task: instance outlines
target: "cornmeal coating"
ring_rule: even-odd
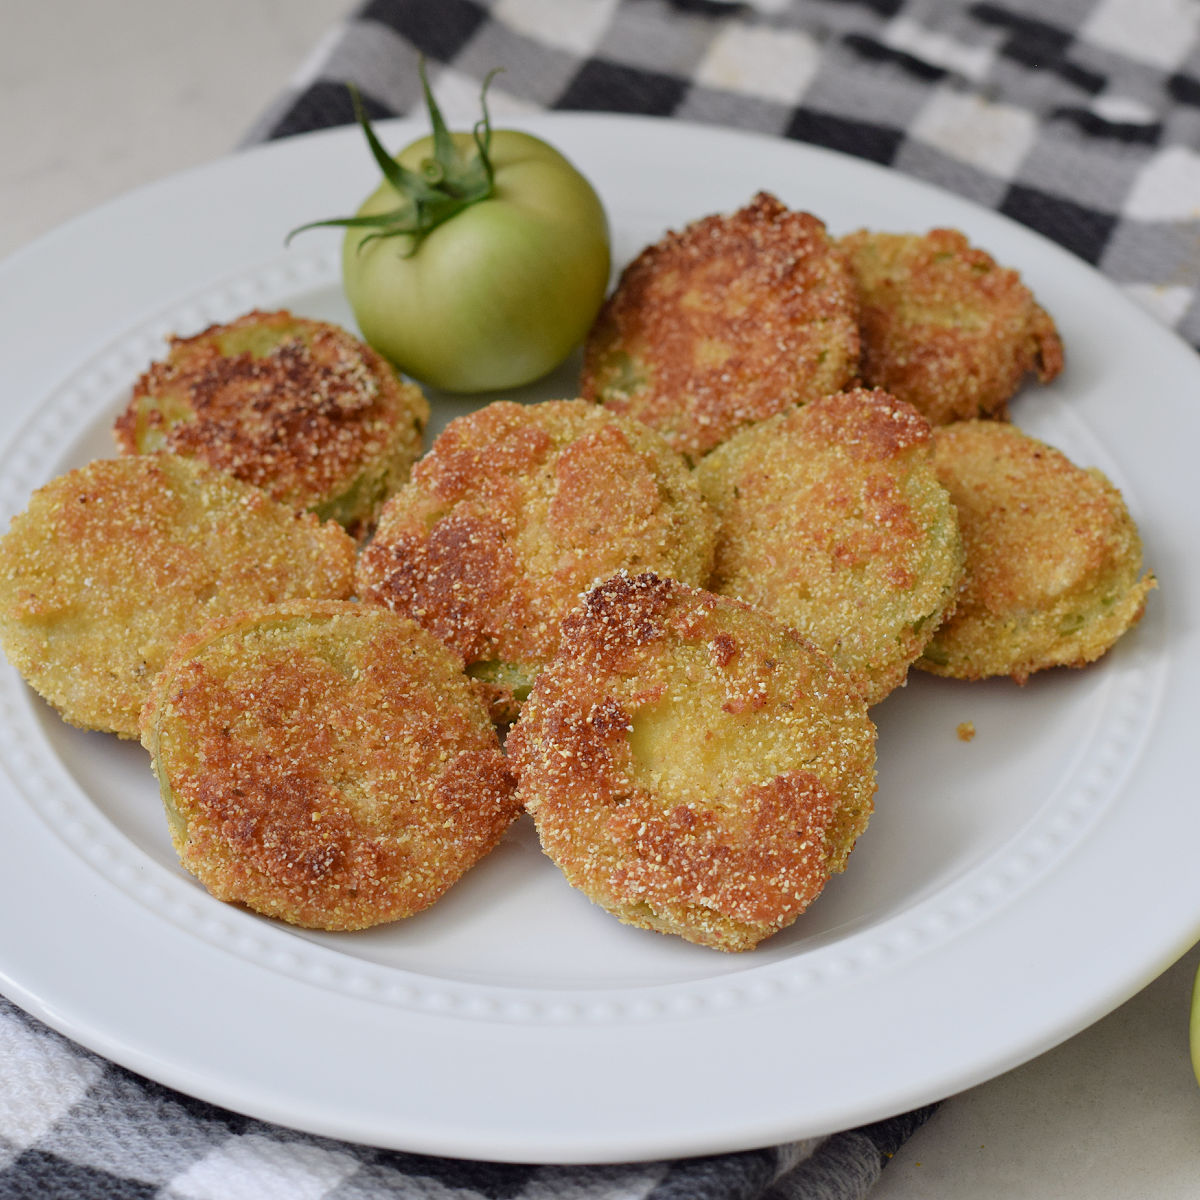
[[[841,871],[871,812],[875,787],[875,730],[855,682],[802,637],[751,606],[648,574],[615,577],[594,589],[565,621],[561,649],[541,675],[506,744],[521,799],[535,821],[543,849],[573,885],[622,921],[728,951],[746,950],[792,922],[816,898],[833,872]]]
[[[214,325],[190,338],[172,337],[167,357],[152,364],[135,384],[130,402],[115,423],[114,435],[122,453],[138,453],[165,449],[184,456],[199,458],[265,490],[283,503],[340,522],[356,538],[369,531],[385,498],[406,480],[420,451],[430,408],[419,387],[402,379],[380,354],[339,326],[282,312],[253,311],[227,324]]]
[[[650,245],[628,265],[598,317],[585,346],[581,394],[657,428],[678,451],[694,460],[744,425],[842,388],[857,376],[859,349],[857,292],[845,258],[816,216],[790,210],[771,194],[759,193],[750,204],[731,215],[711,215]]]
[[[910,405],[881,390],[857,389],[813,401],[743,430],[703,459],[696,470],[703,493],[721,520],[711,588],[763,608],[808,637],[862,683],[868,703],[877,703],[902,682],[953,601],[963,570],[963,550],[954,506],[935,473],[931,425]]]
[[[1143,614],[1147,595],[1156,585],[1153,574],[1142,574],[1142,548],[1138,531],[1117,488],[1097,469],[1076,467],[1063,453],[1005,423],[972,421],[939,428],[935,434],[937,470],[957,508],[967,556],[964,581],[955,612],[934,635],[917,665],[931,673],[965,679],[1007,675],[1022,683],[1034,672],[1054,666],[1080,667],[1102,656]]]
[[[519,811],[510,774],[488,713],[451,653],[415,623],[382,609],[351,602],[312,601],[266,606],[219,619],[186,638],[171,656],[141,717],[141,736],[159,783],[173,843],[182,863],[217,897],[300,926],[332,930],[358,929],[412,915],[428,907],[493,847]]]
[[[1013,270],[1000,266],[987,252],[971,245],[961,232],[940,227],[922,235],[858,231],[840,239],[858,285],[861,299],[862,379],[867,386],[884,388],[915,406],[935,425],[979,417],[1008,418],[1008,403],[1031,372],[1046,384],[1063,370],[1063,347],[1054,322]]]
[[[360,597],[412,616],[460,654],[471,674],[493,686],[499,719],[511,718],[540,668],[557,650],[560,621],[590,586],[620,570],[650,570],[696,584],[704,582],[711,567],[715,522],[686,463],[657,434],[640,424],[579,400],[524,405],[499,401],[451,422],[413,472],[412,480],[385,505],[377,532],[360,557],[357,576]]]
[[[39,488],[0,542],[0,645],[22,677],[71,724],[136,738],[139,715],[154,678],[181,637],[210,618],[261,603],[298,597],[345,598],[352,593],[355,544],[339,525],[287,508],[256,488],[205,464],[164,453],[94,461]]]

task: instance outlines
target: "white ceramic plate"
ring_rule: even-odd
[[[519,122],[564,148],[604,194],[622,261],[670,226],[743,204],[760,187],[823,217],[834,231],[955,226],[1021,272],[1060,322],[1070,364],[1061,382],[1020,396],[1013,418],[1082,462],[1101,466],[1124,490],[1161,583],[1143,623],[1095,668],[1037,676],[1023,689],[1004,681],[967,685],[920,676],[876,710],[880,731],[877,812],[844,874],[796,925],[747,956],[728,956],[620,925],[566,886],[525,824],[431,911],[406,922],[356,935],[304,935],[215,902],[176,865],[142,748],[64,726],[5,666],[1,672],[0,984],[9,996],[74,1039],[154,1079],[234,1109],[322,1134],[410,1150],[503,1160],[608,1161],[744,1148],[841,1129],[935,1099],[1019,1064],[1111,1010],[1164,969],[1200,935],[1200,820],[1192,764],[1200,659],[1200,557],[1194,552],[1194,448],[1200,440],[1200,373],[1193,353],[1070,255],[993,214],[865,163],[778,140],[640,119],[562,115]],[[350,323],[336,275],[337,234],[324,230],[282,247],[289,227],[352,207],[376,176],[357,130],[339,130],[256,150],[146,188],[65,227],[0,266],[0,363],[4,385],[0,517],[24,508],[31,489],[66,468],[111,450],[108,428],[130,385],[172,330],[185,333],[253,307],[278,305]],[[530,394],[572,395],[574,363]],[[401,122],[385,129],[397,146],[420,130]],[[955,726],[969,719],[978,736],[963,743]],[[463,404],[435,399],[442,421]]]

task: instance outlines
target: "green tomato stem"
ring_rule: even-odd
[[[385,212],[353,217],[339,217],[305,223],[289,232],[285,244],[298,233],[314,228],[332,226],[367,229],[358,249],[378,239],[406,236],[412,240],[404,257],[413,256],[426,234],[468,207],[494,194],[494,171],[490,158],[491,124],[485,95],[497,71],[490,71],[482,83],[480,98],[482,117],[471,129],[476,154],[465,158],[446,124],[429,85],[423,57],[419,63],[420,80],[432,128],[433,152],[414,172],[388,153],[376,135],[357,89],[348,84],[357,122],[362,129],[372,155],[387,182],[397,194],[399,205]]]

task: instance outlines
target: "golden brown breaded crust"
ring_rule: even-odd
[[[712,589],[764,608],[811,639],[845,669],[861,679],[867,701],[874,705],[901,683],[954,599],[962,573],[963,551],[954,508],[934,469],[932,427],[913,407],[883,391],[858,389],[819,399],[745,429],[704,458],[696,469],[702,492],[721,518]]]
[[[600,313],[585,346],[582,395],[657,428],[679,452],[697,458],[746,424],[841,388],[857,376],[859,352],[857,293],[845,258],[816,216],[789,210],[772,195],[761,193],[735,214],[706,217],[646,248],[626,267],[615,290]]]
[[[156,674],[179,638],[209,618],[257,604],[294,597],[344,598],[352,593],[355,544],[338,525],[286,508],[259,490],[203,463],[163,454],[94,461],[39,488],[0,542],[0,645],[23,678],[72,724],[136,738],[139,713]]]
[[[620,570],[652,570],[693,583],[703,583],[711,566],[715,523],[685,462],[651,429],[582,401],[553,401],[529,406],[499,401],[450,423],[412,473],[412,480],[386,504],[377,532],[360,557],[357,575],[360,596],[412,616],[462,655],[474,675],[522,693],[557,647],[561,619],[590,585]]]
[[[726,950],[745,950],[791,923],[819,894],[832,872],[841,871],[871,812],[874,789],[875,731],[855,683],[799,635],[748,605],[645,574],[615,577],[592,591],[565,621],[561,650],[540,676],[506,746],[525,808],[533,814],[543,847],[570,883],[624,922]]]
[[[966,553],[966,573],[955,613],[933,636],[918,665],[932,673],[966,679],[1008,675],[1022,684],[1031,673],[1054,666],[1082,666],[1101,656],[1142,616],[1147,595],[1156,585],[1153,575],[1142,573],[1142,549],[1138,531],[1118,490],[1097,469],[1076,467],[1064,454],[1012,426],[983,420],[945,426],[935,432],[937,471],[957,507]]]
[[[1008,403],[1031,371],[1044,383],[1053,380],[1063,368],[1063,348],[1054,322],[1013,270],[1002,267],[957,230],[940,228],[923,235],[858,231],[840,239],[858,285],[861,299],[862,377],[866,385],[886,389],[918,408],[934,425],[978,417],[1007,418]]]
[[[284,503],[342,523],[356,538],[369,531],[385,498],[405,481],[420,451],[430,408],[419,388],[403,380],[377,352],[339,326],[279,312],[253,311],[227,324],[214,325],[192,337],[171,337],[168,355],[150,367],[135,384],[131,400],[114,425],[114,436],[124,454],[166,449],[183,456],[199,458],[265,490]]]
[[[219,619],[187,638],[172,654],[141,717],[142,741],[151,755],[179,859],[216,897],[301,926],[334,930],[358,929],[414,914],[429,906],[495,845],[519,809],[495,728],[452,654],[415,623],[377,607],[350,602],[311,601],[261,607]]]

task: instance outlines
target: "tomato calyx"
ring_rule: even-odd
[[[490,84],[498,69],[489,72],[483,81],[480,96],[482,116],[471,129],[474,153],[463,154],[446,124],[427,80],[424,59],[418,63],[423,92],[432,128],[433,153],[424,159],[416,171],[402,165],[388,153],[376,136],[357,89],[348,83],[356,118],[376,162],[400,202],[395,207],[384,212],[314,221],[297,227],[288,234],[287,242],[296,234],[312,228],[335,226],[368,230],[357,246],[360,251],[373,240],[407,236],[411,241],[403,257],[411,257],[429,232],[470,206],[494,194],[494,172],[490,157],[491,126],[486,97]]]

